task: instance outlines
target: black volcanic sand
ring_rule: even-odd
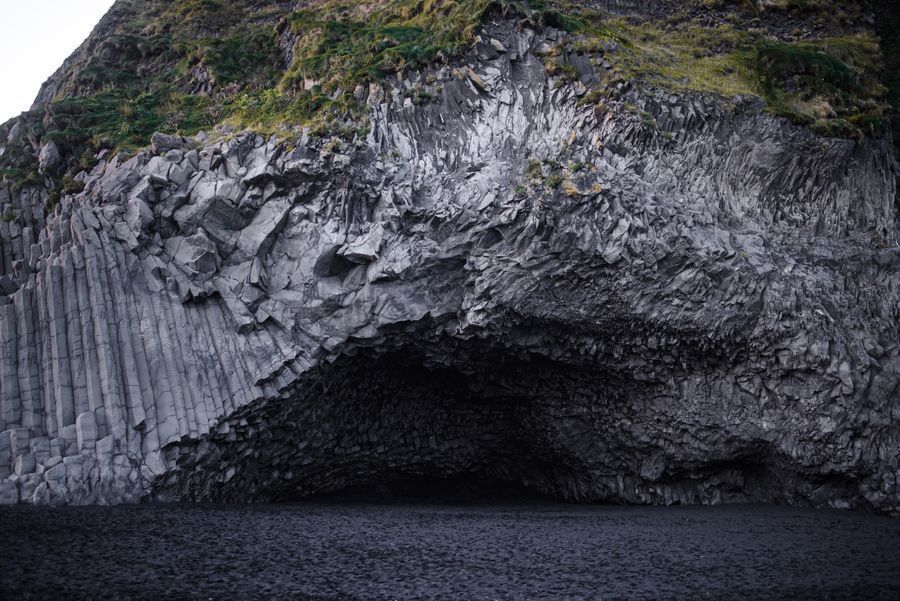
[[[151,505],[109,508],[2,508],[0,516],[0,598],[5,599],[386,599],[520,600],[653,599],[900,599],[900,520],[857,513],[750,505],[669,508],[586,506],[539,503],[464,505],[317,502],[251,506]]]

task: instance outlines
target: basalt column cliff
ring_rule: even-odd
[[[119,1],[83,45],[44,86],[32,110],[0,127],[0,503],[74,504],[177,500],[252,501],[287,499],[383,481],[476,474],[572,500],[647,503],[712,503],[751,500],[900,512],[900,270],[888,35],[879,35],[880,5],[863,2],[447,2]]]

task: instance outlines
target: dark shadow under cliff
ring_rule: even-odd
[[[415,333],[397,337],[392,346],[358,349],[307,376],[281,399],[251,405],[226,421],[205,440],[166,448],[169,460],[177,461],[178,469],[158,483],[154,497],[230,502],[269,502],[313,498],[449,500],[519,498],[537,495],[578,502],[678,504],[761,501],[816,505],[834,497],[853,496],[853,480],[806,472],[753,432],[736,428],[728,432],[712,424],[689,432],[654,409],[673,401],[666,383],[592,365],[567,364],[484,340],[429,339]]]

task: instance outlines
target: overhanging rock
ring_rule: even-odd
[[[65,196],[40,228],[1,223],[2,257],[0,312],[0,503],[119,503],[151,498],[246,500],[289,498],[388,478],[479,472],[572,499],[662,503],[761,500],[900,511],[898,453],[900,276],[894,196],[895,163],[889,140],[817,140],[810,131],[763,113],[754,103],[727,108],[706,96],[628,93],[602,111],[579,104],[579,86],[548,78],[533,50],[553,43],[549,32],[517,31],[501,21],[488,32],[494,56],[461,71],[441,70],[439,102],[417,106],[374,85],[368,92],[371,130],[359,143],[303,137],[289,152],[276,141],[245,133],[213,143],[154,136],[152,149],[123,162],[107,159],[83,177],[85,191]],[[654,117],[654,128],[624,107],[628,102]],[[9,201],[21,209],[30,199],[19,195]]]

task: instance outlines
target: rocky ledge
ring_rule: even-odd
[[[899,512],[900,256],[897,246],[894,157],[890,139],[830,140],[766,113],[752,98],[727,102],[694,94],[638,93],[621,82],[606,106],[579,102],[595,67],[572,54],[579,80],[551,78],[538,56],[561,44],[562,32],[489,22],[476,47],[456,65],[357,89],[355,96],[369,108],[370,131],[352,141],[301,135],[287,141],[224,131],[188,139],[156,134],[152,148],[129,159],[105,156],[44,220],[31,191],[0,190],[4,212],[35,217],[0,221],[0,503],[78,504],[170,499],[249,501],[291,498],[391,479],[477,473],[573,500],[654,503],[714,503],[746,499]],[[427,79],[437,98],[420,104],[402,94]]]

